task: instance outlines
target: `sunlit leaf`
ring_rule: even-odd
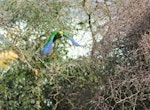
[[[54,53],[52,53],[51,56],[52,59],[56,59],[57,57],[58,56]]]
[[[12,31],[16,33],[18,31],[15,29]]]
[[[39,74],[38,70],[34,68],[32,70],[35,75],[38,76]]]
[[[1,51],[0,54],[0,66],[3,67],[8,67],[8,66],[11,62],[12,61],[17,59],[18,58],[18,54],[13,51],[9,50],[11,51]]]
[[[6,35],[8,37],[12,36],[11,35],[10,32],[7,32]]]

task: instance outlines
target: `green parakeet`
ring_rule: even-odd
[[[61,37],[65,37],[71,41],[73,45],[78,46],[80,46],[74,39],[62,31],[56,30],[53,32],[52,33],[49,38],[45,45],[43,47],[41,53],[42,56],[47,54],[51,52],[52,51],[52,47],[54,46],[52,46],[54,42],[58,39],[63,38]]]

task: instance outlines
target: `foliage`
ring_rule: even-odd
[[[6,67],[10,65],[8,64],[12,63],[10,62],[17,59],[18,57],[18,55],[13,51],[3,51],[1,52],[0,53],[0,66],[2,67]]]
[[[150,82],[149,78],[150,68],[149,45],[150,37],[149,33],[150,31],[149,0],[114,0],[86,0],[70,1],[66,0],[62,1],[58,0],[4,0],[0,2],[0,20],[1,28],[4,32],[4,34],[0,35],[1,41],[0,39],[1,50],[14,50],[12,51],[3,51],[0,55],[0,62],[2,65],[9,59],[16,60],[8,66],[11,66],[5,69],[1,68],[0,81],[0,109],[9,110],[30,110],[77,110],[121,110],[119,109],[128,110],[132,109],[141,110],[148,110],[150,101],[148,98],[150,94],[149,87]],[[65,47],[69,46],[65,39],[56,42],[53,49],[53,53],[43,57],[39,54],[42,47],[51,33],[54,29],[61,29],[70,34],[77,33],[83,30],[90,33],[92,39],[91,52],[88,56],[80,57],[76,59],[72,59],[67,56],[68,51]]]

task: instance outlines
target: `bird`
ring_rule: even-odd
[[[81,46],[77,43],[79,42],[77,42],[71,37],[67,34],[60,30],[56,30],[54,31],[53,31],[46,43],[43,47],[41,51],[41,56],[43,56],[51,52],[52,51],[53,43],[58,39],[62,39],[60,38],[64,37],[68,39],[72,42],[72,44],[76,46]]]

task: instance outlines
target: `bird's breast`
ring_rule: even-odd
[[[56,40],[61,38],[63,36],[58,35],[56,37],[55,35],[53,42],[57,41]]]

